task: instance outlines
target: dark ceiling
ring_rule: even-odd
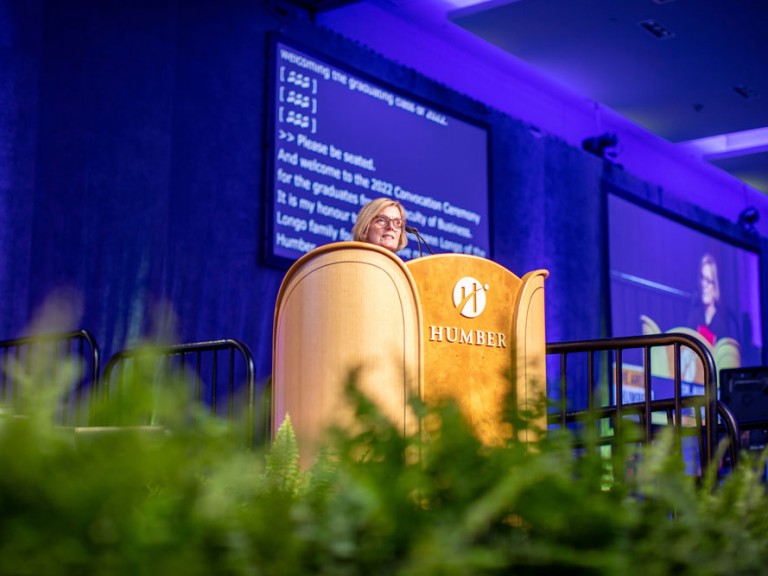
[[[604,105],[664,139],[686,146],[702,145],[691,141],[719,136],[710,142],[732,148],[704,157],[760,191],[768,192],[768,0],[492,0],[484,3],[471,0],[377,0],[406,19],[415,6],[435,12],[435,18],[445,21],[446,4],[465,6],[448,13],[450,21],[519,58],[574,92]],[[293,0],[311,10],[320,11],[354,3],[347,0]],[[748,143],[734,149],[732,143]]]

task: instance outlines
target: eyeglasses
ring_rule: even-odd
[[[378,215],[373,219],[373,223],[380,227],[385,228],[391,224],[393,228],[398,229],[402,229],[405,225],[405,221],[400,218],[390,218],[384,215]]]
[[[705,286],[709,287],[713,287],[715,284],[715,280],[712,278],[702,275],[700,277],[700,282]]]

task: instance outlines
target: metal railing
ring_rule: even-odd
[[[179,378],[189,382],[192,387],[191,393],[194,401],[207,407],[212,413],[232,419],[243,418],[250,423],[248,443],[255,443],[256,433],[254,420],[257,402],[254,363],[252,354],[248,346],[236,339],[225,339],[212,341],[189,343],[157,347],[137,347],[116,352],[107,362],[100,385],[101,393],[108,394],[121,387],[126,380],[136,377],[136,363],[141,361],[154,363],[152,373],[156,381],[161,384],[170,378]]]
[[[0,341],[0,404],[4,404],[11,413],[23,413],[26,400],[22,382],[27,381],[32,386],[43,386],[58,385],[67,387],[60,402],[56,420],[63,425],[72,425],[81,421],[87,413],[86,405],[93,386],[99,376],[99,349],[93,337],[86,329],[66,332],[33,335]],[[75,370],[72,382],[60,382],[61,378],[66,376],[65,366]]]
[[[673,426],[677,439],[696,430],[701,468],[705,469],[713,463],[721,429],[728,436],[731,464],[735,464],[738,457],[738,444],[739,428],[729,409],[717,400],[717,373],[711,352],[695,338],[686,334],[670,333],[664,334],[553,343],[547,345],[548,360],[559,359],[559,395],[564,400],[557,411],[549,413],[548,420],[550,425],[561,426],[585,425],[589,422],[610,422],[610,433],[598,434],[600,443],[609,444],[622,438],[622,427],[631,420],[639,425],[642,432],[642,442],[648,444],[660,429]],[[660,349],[672,349],[671,376],[673,387],[671,398],[653,398],[653,350]],[[641,401],[625,402],[624,356],[631,351],[642,358],[641,366],[643,397]],[[684,394],[681,362],[683,349],[689,350],[702,365],[702,395]],[[576,355],[586,360],[586,372],[581,380],[586,386],[586,407],[568,408],[567,400],[576,396],[573,386],[569,387],[569,362]],[[664,414],[666,422],[654,423],[654,414]]]

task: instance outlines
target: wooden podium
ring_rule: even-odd
[[[447,397],[455,399],[484,442],[495,443],[512,433],[501,420],[502,402],[509,389],[511,374],[519,406],[543,400],[546,391],[544,309],[544,270],[533,271],[520,278],[491,260],[458,254],[441,254],[405,262],[389,251],[374,245],[356,242],[339,242],[318,248],[299,259],[286,274],[277,297],[273,337],[273,435],[289,414],[306,465],[330,423],[353,424],[352,414],[344,399],[343,386],[351,371],[358,370],[358,384],[405,433],[416,430],[418,424],[408,409],[408,396],[417,394],[428,402]],[[544,429],[545,418],[538,424]]]

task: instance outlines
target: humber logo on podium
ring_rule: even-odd
[[[489,289],[489,284],[482,285],[479,281],[474,278],[468,276],[460,279],[453,288],[453,302],[455,307],[459,310],[461,315],[468,318],[474,318],[480,315],[484,311],[486,303],[486,293]]]
[[[466,329],[455,326],[448,326],[430,325],[430,342],[442,342],[452,344],[506,348],[506,337],[504,333],[479,329]],[[470,319],[474,319],[481,315],[485,309],[487,301],[486,293],[490,290],[490,285],[482,283],[474,278],[468,276],[460,279],[453,288],[452,300],[453,306],[461,316]]]

